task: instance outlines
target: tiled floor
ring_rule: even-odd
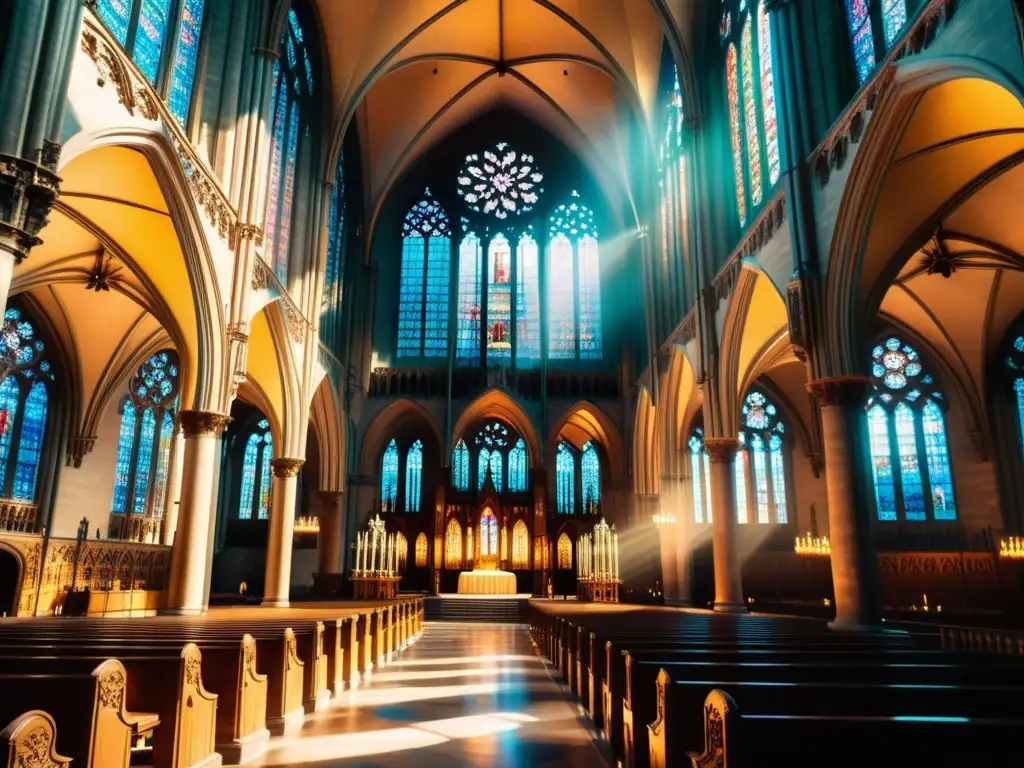
[[[308,718],[300,734],[272,742],[270,751],[257,765],[276,768],[307,766],[319,767],[450,766],[602,768],[607,763],[561,688],[556,684],[530,642],[527,628],[519,625],[429,623],[419,641],[373,674],[369,682],[351,693],[327,711]]]

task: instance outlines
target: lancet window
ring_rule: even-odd
[[[238,519],[243,520],[268,520],[271,500],[271,464],[273,456],[273,442],[269,421],[263,417],[255,422],[246,439],[242,465],[240,497]]]
[[[704,433],[702,427],[696,427],[692,430],[688,443],[690,454],[690,478],[693,497],[694,515],[694,521],[700,524],[712,522],[712,514],[710,484],[710,463],[704,442]]]
[[[735,457],[734,471],[737,518],[739,523],[784,524],[789,522],[786,474],[786,429],[776,407],[761,391],[751,391],[745,399],[741,411],[743,429],[739,432],[740,448]]]

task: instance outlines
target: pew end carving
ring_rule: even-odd
[[[130,712],[126,710],[126,692],[127,676],[125,668],[121,662],[115,659],[108,659],[95,668],[92,674],[96,681],[91,733],[92,739],[88,764],[92,768],[115,768],[119,766],[126,768],[129,764],[131,748],[138,741],[148,739],[160,723],[160,717],[154,713]]]
[[[71,758],[60,755],[57,750],[57,730],[53,718],[48,714],[40,710],[33,710],[20,716],[7,725],[0,733],[0,743],[5,744],[7,755],[2,768],[65,768],[71,764]]]

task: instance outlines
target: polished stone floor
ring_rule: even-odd
[[[526,626],[464,623],[428,623],[419,641],[373,674],[369,682],[343,697],[328,710],[307,718],[300,734],[273,741],[269,752],[257,765],[276,768],[291,766],[331,767],[450,766],[603,768],[607,763],[563,688],[556,684],[531,643]]]

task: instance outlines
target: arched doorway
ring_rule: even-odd
[[[6,549],[0,548],[0,611],[4,617],[15,616],[17,607],[17,601],[20,583],[21,569],[20,561],[16,555]]]

